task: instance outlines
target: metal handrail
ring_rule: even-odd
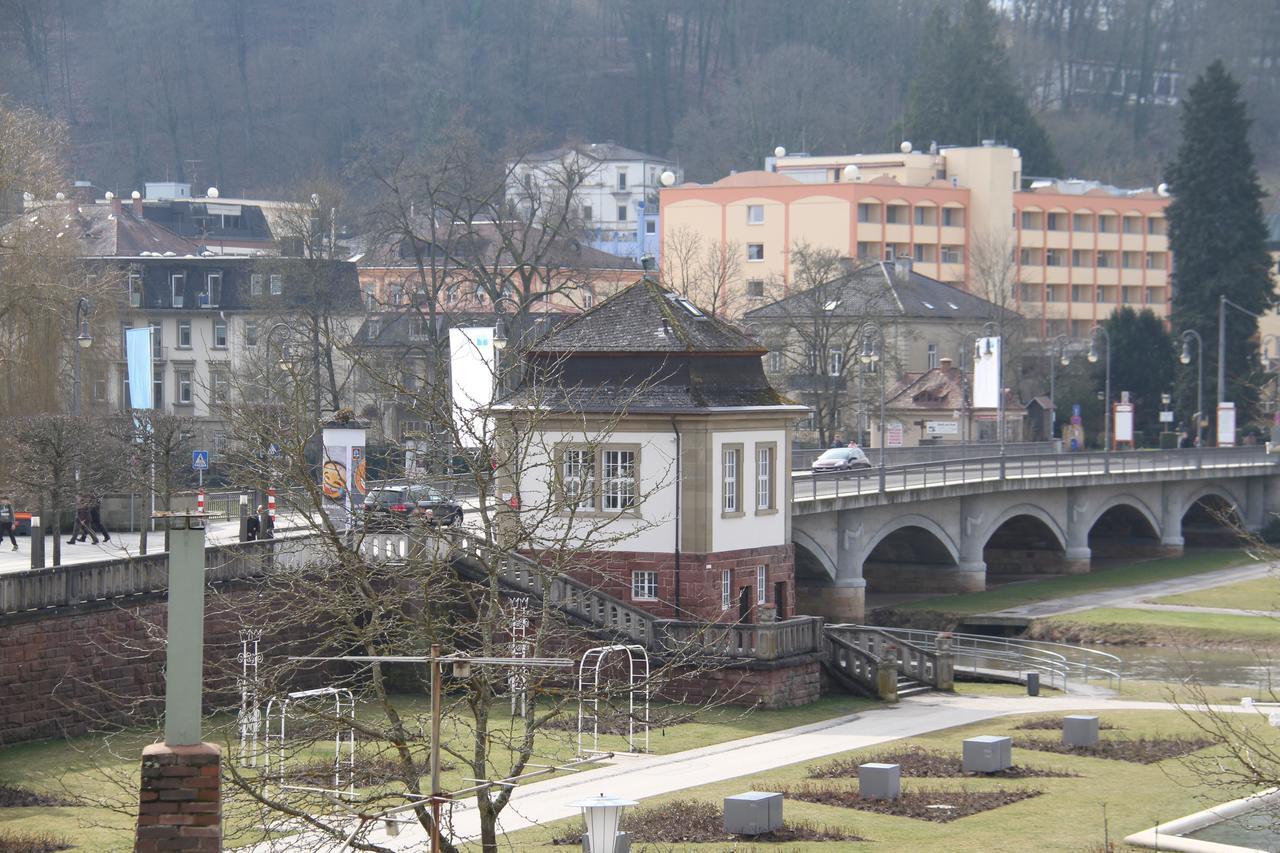
[[[1086,647],[1054,642],[992,637],[983,635],[904,628],[875,628],[880,631],[924,647],[936,646],[937,637],[943,633],[950,638],[951,649],[956,658],[956,668],[962,668],[961,659],[969,659],[968,670],[979,671],[984,660],[1013,664],[1020,677],[1028,671],[1047,671],[1051,674],[1050,683],[1054,681],[1053,676],[1060,676],[1062,689],[1066,689],[1068,677],[1079,677],[1087,684],[1091,676],[1102,676],[1118,690],[1122,680],[1122,659],[1111,653]]]

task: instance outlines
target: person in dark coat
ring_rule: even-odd
[[[94,531],[101,535],[104,541],[110,541],[110,535],[105,529],[101,517],[101,504],[100,499],[94,498],[89,505],[89,522],[91,531]]]
[[[98,538],[90,527],[90,514],[88,501],[80,496],[76,498],[76,511],[71,536],[67,544],[76,544],[76,542],[84,542],[86,537],[90,538],[93,544],[98,544]]]
[[[246,520],[246,541],[255,541],[258,537],[260,526],[259,517],[255,514],[249,514]]]

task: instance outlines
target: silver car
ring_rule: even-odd
[[[811,469],[813,473],[822,473],[848,471],[859,469],[871,468],[871,464],[862,449],[858,447],[838,447],[827,450],[812,463]]]

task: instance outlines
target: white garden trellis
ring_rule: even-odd
[[[239,732],[239,756],[242,767],[255,767],[257,763],[262,726],[262,715],[258,695],[258,670],[261,662],[260,643],[262,635],[262,629],[244,629],[239,632],[242,646],[238,659],[242,666],[240,681],[241,704],[237,720]]]
[[[627,690],[628,702],[628,723],[627,742],[629,751],[636,752],[636,706],[637,692],[641,695],[643,709],[640,721],[643,727],[644,751],[649,750],[649,658],[643,646],[618,644],[591,648],[585,652],[580,662],[577,688],[579,697],[578,714],[578,755],[599,753],[599,689],[602,668],[610,655],[625,653],[628,672]],[[591,722],[592,746],[588,751],[583,748],[584,722]]]
[[[338,799],[355,799],[354,770],[355,759],[354,696],[348,688],[325,687],[290,693],[281,701],[275,696],[267,704],[265,716],[264,759],[264,775],[270,778],[273,747],[276,759],[275,776],[277,784],[283,790],[311,791],[328,795]],[[333,701],[334,747],[332,774],[333,784],[331,788],[285,784],[285,763],[287,740],[287,724],[291,705],[330,697]],[[278,731],[273,723],[273,713],[278,706]]]
[[[530,648],[527,633],[530,624],[529,613],[529,597],[511,599],[510,612],[511,658],[523,660],[527,658]],[[527,670],[522,666],[514,666],[509,677],[509,686],[511,702],[511,715],[516,716],[518,707],[521,717],[527,712]]]

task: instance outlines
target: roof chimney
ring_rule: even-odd
[[[913,263],[911,258],[906,256],[896,256],[894,260],[894,275],[898,278],[904,280],[908,279],[912,271],[912,267]]]
[[[136,190],[131,193],[131,202],[132,214],[134,218],[140,221],[144,219],[143,205],[143,201],[140,193]]]
[[[939,367],[944,370],[950,370],[954,361],[949,357],[942,357],[939,361]]]

